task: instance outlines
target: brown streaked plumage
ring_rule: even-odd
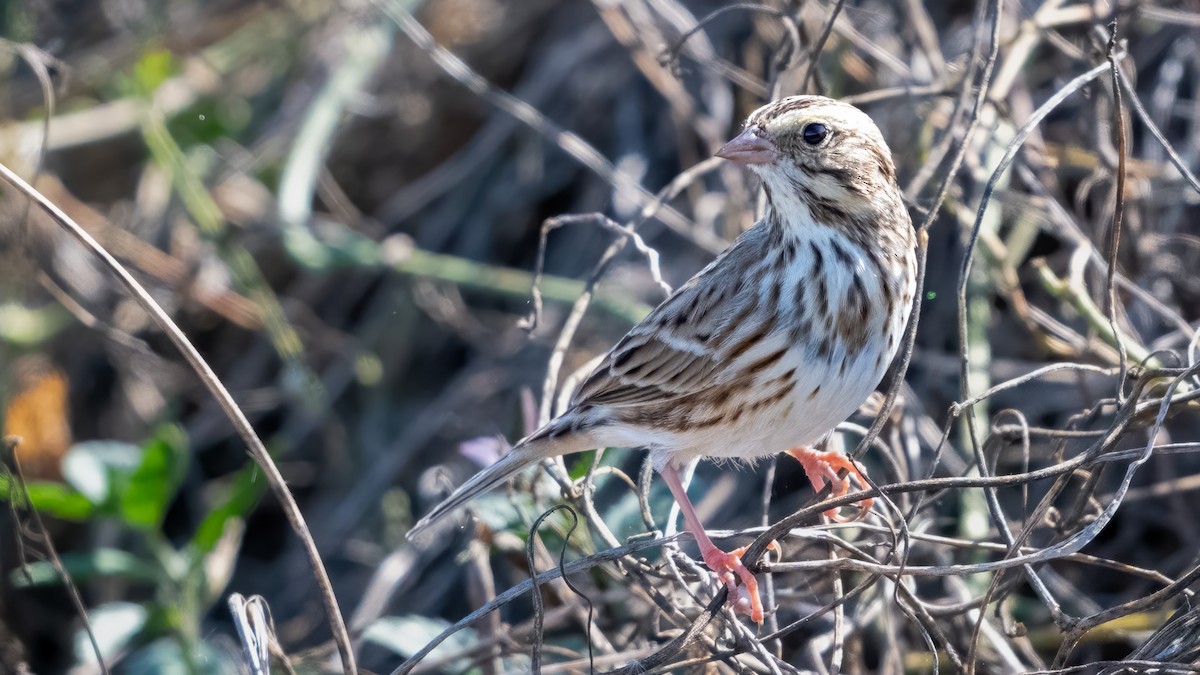
[[[857,409],[877,385],[894,354],[909,314],[916,272],[914,236],[886,144],[873,122],[857,108],[822,97],[799,95],[764,106],[749,116],[744,131],[717,154],[745,165],[761,178],[769,206],[763,219],[633,328],[584,380],[564,413],[519,443],[508,455],[464,484],[413,528],[412,537],[480,493],[497,485],[522,468],[547,457],[607,446],[644,447],[671,489],[706,562],[734,592],[739,579],[747,592],[738,606],[759,622],[763,613],[754,576],[739,562],[740,551],[725,554],[712,544],[685,493],[678,470],[696,458],[749,460],[785,451],[799,459],[816,488],[833,481],[836,493],[845,494],[851,481],[865,483],[856,467],[843,456],[808,450]],[[839,468],[850,472],[846,480],[837,479]],[[859,516],[871,509],[867,500]]]

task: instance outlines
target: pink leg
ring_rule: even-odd
[[[833,486],[831,495],[836,497],[847,494],[851,483],[857,483],[858,487],[865,489],[868,483],[858,467],[840,452],[817,452],[801,446],[787,452],[800,462],[815,490],[821,490],[827,483]],[[846,518],[841,516],[836,508],[826,511],[824,515],[838,522],[848,522],[861,519],[869,513],[873,504],[873,499],[866,499],[861,502],[854,518]],[[846,479],[838,479],[838,469],[844,469],[848,472]]]
[[[683,514],[688,528],[697,542],[700,553],[706,564],[728,588],[730,602],[749,615],[754,622],[761,624],[763,619],[763,609],[757,586],[756,578],[741,561],[740,557],[745,549],[740,549],[727,553],[716,547],[707,534],[686,493],[677,469],[670,464],[660,470]],[[736,601],[739,597],[736,584],[738,577],[745,586],[750,599],[750,607],[748,612]]]

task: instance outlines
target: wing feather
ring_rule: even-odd
[[[572,406],[598,405],[619,407],[667,402],[710,389],[733,375],[736,359],[724,359],[720,347],[747,319],[747,306],[754,303],[759,289],[741,282],[751,265],[761,262],[763,257],[754,255],[759,243],[755,228],[749,231],[733,246],[680,288],[626,335],[584,381],[572,400]]]

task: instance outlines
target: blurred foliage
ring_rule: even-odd
[[[115,522],[128,531],[129,550],[103,547],[61,554],[62,565],[73,583],[86,585],[105,581],[131,587],[147,587],[154,591],[143,603],[111,603],[97,607],[92,622],[102,624],[112,615],[121,616],[121,638],[106,641],[108,660],[132,645],[153,645],[159,638],[170,637],[178,641],[178,655],[194,669],[208,649],[200,644],[202,622],[209,609],[222,598],[232,567],[230,557],[240,545],[245,519],[266,489],[254,466],[238,471],[222,489],[191,538],[177,545],[162,527],[185,475],[190,455],[183,430],[175,425],[164,425],[141,447],[115,441],[86,441],[73,446],[62,462],[65,483],[47,482],[16,483],[11,475],[0,478],[0,497],[18,504],[26,504],[56,518],[90,523]],[[64,581],[51,561],[34,561],[8,573],[13,589],[60,585]],[[81,654],[91,659],[90,648]]]

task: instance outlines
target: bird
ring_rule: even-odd
[[[562,413],[517,443],[506,455],[465,482],[413,526],[408,537],[417,539],[432,525],[531,464],[547,458],[606,447],[643,448],[669,488],[708,568],[730,589],[729,602],[760,625],[764,614],[754,575],[740,560],[743,549],[725,552],[713,544],[688,497],[680,473],[694,459],[751,461],[785,452],[797,459],[816,490],[830,485],[835,496],[847,494],[852,481],[865,488],[866,478],[857,466],[840,452],[814,450],[876,390],[898,349],[911,311],[916,284],[916,235],[898,183],[891,151],[869,115],[843,101],[803,94],[772,101],[750,114],[741,132],[715,154],[743,166],[758,177],[766,198],[762,217],[627,333],[583,380]],[[870,511],[870,500],[859,502],[858,518]]]

